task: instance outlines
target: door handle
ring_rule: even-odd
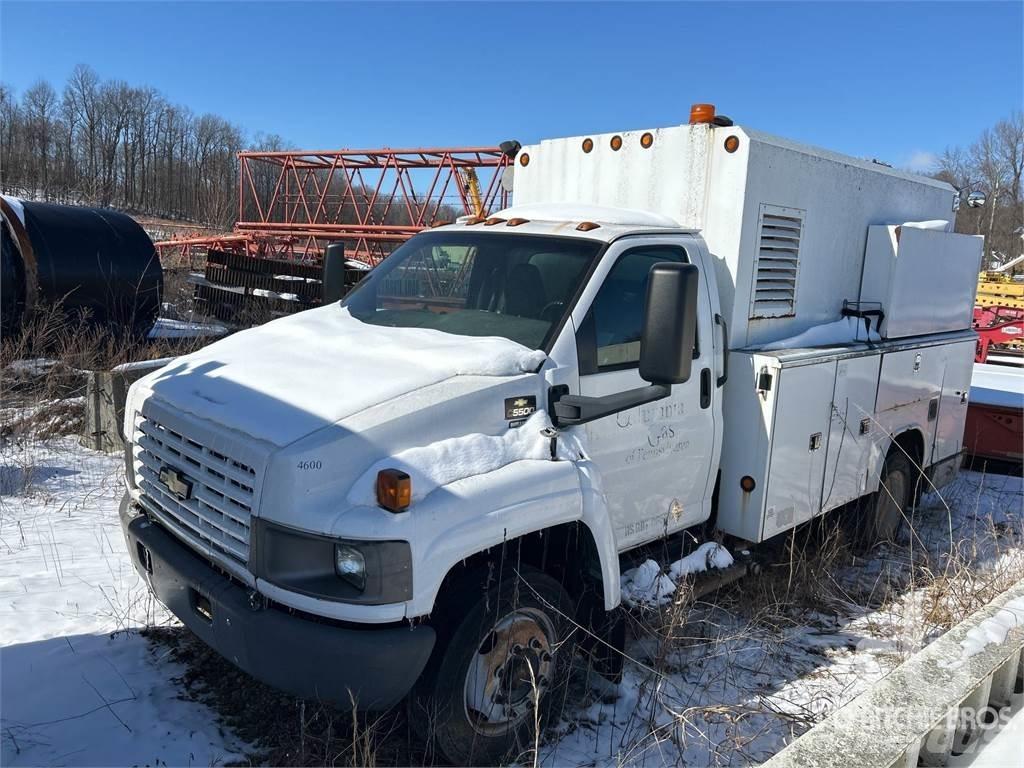
[[[711,405],[711,368],[702,368],[700,376],[700,408],[705,409]]]
[[[714,316],[714,323],[722,328],[722,371],[716,382],[716,387],[722,387],[726,382],[728,378],[728,357],[729,351],[728,346],[729,340],[728,327],[726,322],[720,314],[716,313]]]

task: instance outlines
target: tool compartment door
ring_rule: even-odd
[[[777,384],[776,406],[772,421],[771,456],[762,540],[810,519],[820,511],[837,361],[828,361],[780,369]]]
[[[958,453],[962,448],[975,351],[975,341],[969,341],[950,345],[945,348],[946,358],[935,431],[932,464],[941,461]]]
[[[879,430],[874,419],[874,413],[881,359],[879,354],[839,359],[836,371],[835,391],[833,396],[821,509],[827,511],[847,503],[873,490],[870,486],[870,471],[876,466],[879,450],[877,443]]]

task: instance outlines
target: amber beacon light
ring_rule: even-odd
[[[708,124],[713,122],[715,117],[715,106],[712,104],[695,104],[691,106],[689,124]]]

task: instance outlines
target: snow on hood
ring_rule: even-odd
[[[498,436],[475,434],[454,437],[423,446],[406,449],[375,463],[354,484],[348,495],[348,500],[352,505],[373,506],[377,504],[375,486],[377,474],[383,469],[390,468],[400,469],[410,475],[412,483],[412,502],[420,500],[437,488],[465,478],[492,472],[516,461],[527,460],[551,460],[550,438],[543,436],[540,431],[553,427],[546,412],[537,410],[525,423]],[[579,435],[573,430],[559,432],[556,448],[556,458],[575,461],[585,454]]]
[[[150,389],[155,397],[182,411],[281,446],[346,417],[399,396],[459,375],[508,376],[536,370],[545,359],[545,354],[500,337],[466,337],[429,329],[374,326],[353,318],[347,310],[335,304],[298,313],[231,336],[181,358],[165,368],[141,380],[132,388]],[[129,395],[129,419],[136,398]]]

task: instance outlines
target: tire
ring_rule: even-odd
[[[563,700],[575,647],[572,603],[562,585],[537,570],[521,567],[521,578],[506,578],[504,584],[490,586],[485,592],[471,587],[479,582],[468,578],[460,597],[449,600],[450,609],[441,611],[433,622],[445,642],[410,696],[410,717],[414,729],[428,738],[445,759],[455,765],[495,765],[533,749],[536,717],[542,730],[553,704]],[[532,691],[541,690],[539,706],[534,707]]]
[[[916,475],[907,456],[897,448],[886,457],[882,472],[878,491],[870,497],[861,529],[861,543],[866,546],[871,546],[877,543],[891,542],[896,540],[903,526],[914,490],[913,485]]]

